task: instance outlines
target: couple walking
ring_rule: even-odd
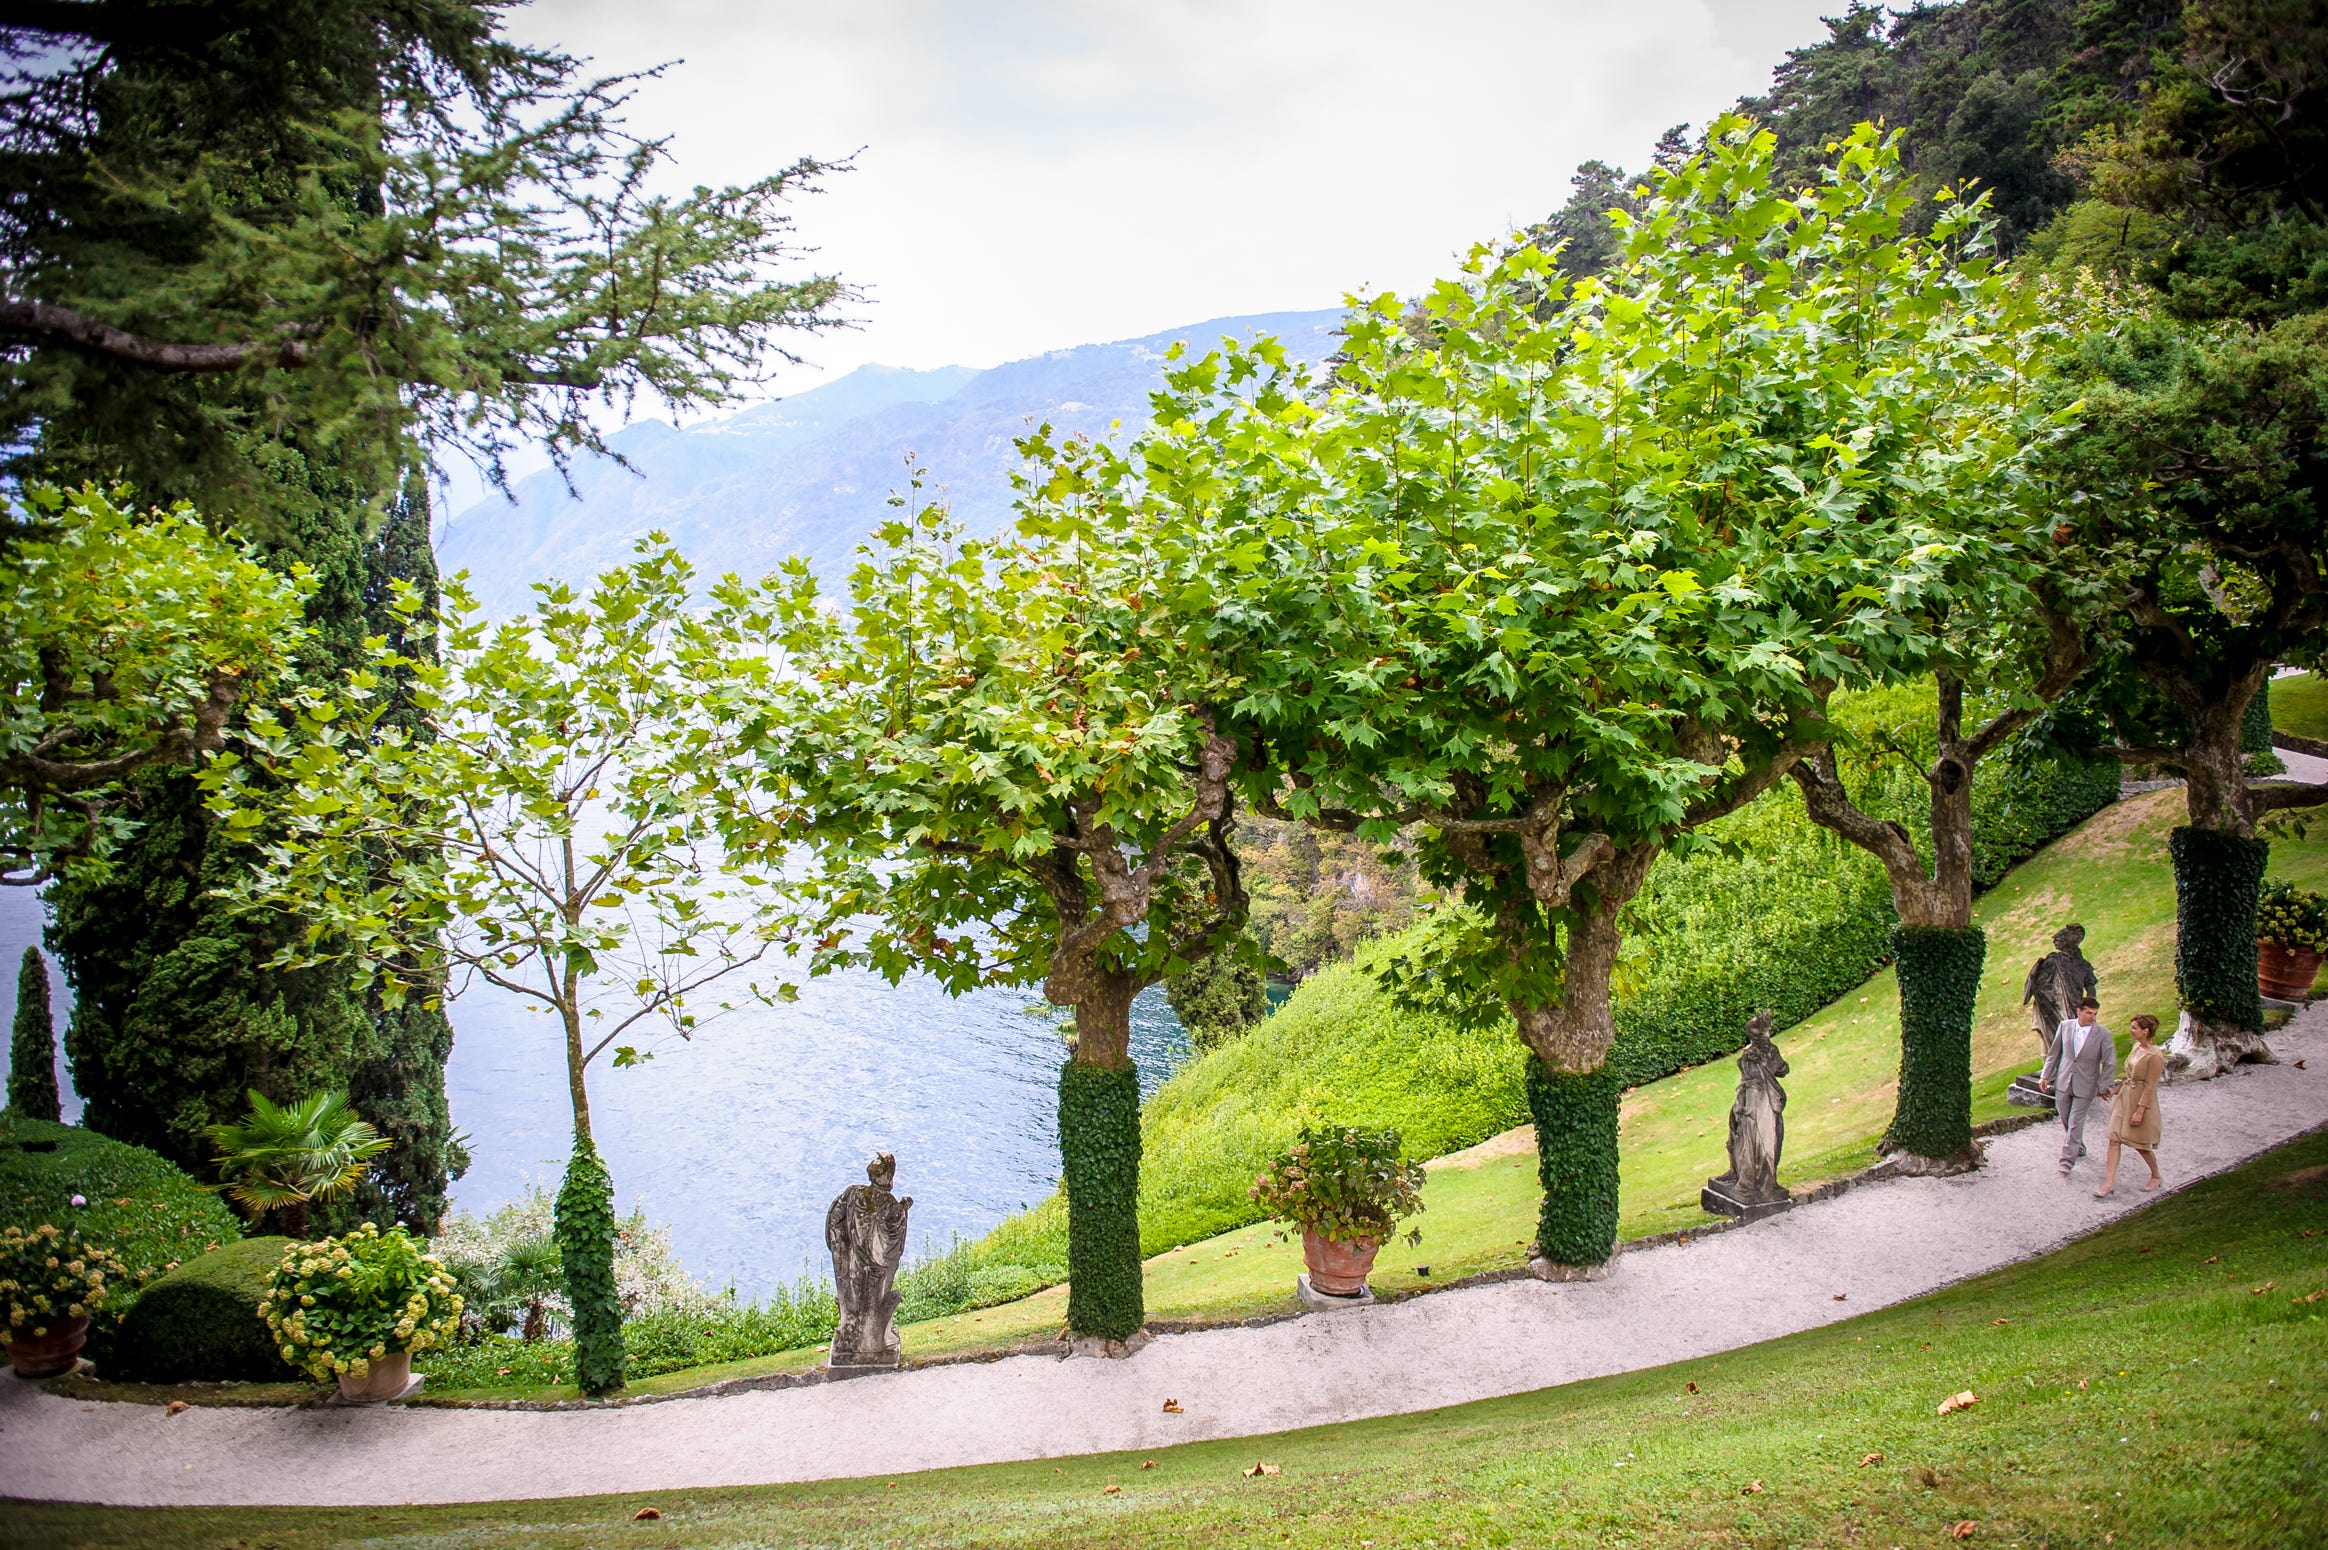
[[[2118,1073],[2112,1034],[2098,1022],[2098,1003],[2090,994],[2082,999],[2073,1017],[2060,1022],[2049,1045],[2039,1085],[2040,1091],[2052,1095],[2065,1129],[2059,1171],[2068,1176],[2085,1153],[2083,1135],[2090,1108],[2097,1098],[2111,1098],[2107,1124],[2108,1145],[2103,1185],[2093,1193],[2098,1200],[2114,1191],[2122,1146],[2133,1146],[2151,1170],[2143,1190],[2157,1189],[2161,1181],[2154,1150],[2162,1133],[2156,1093],[2167,1059],[2157,1044],[2157,1019],[2146,1014],[2136,1015],[2130,1025],[2134,1043],[2122,1075]]]

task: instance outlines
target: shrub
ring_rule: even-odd
[[[742,1303],[732,1295],[704,1296],[685,1304],[670,1304],[626,1323],[623,1330],[627,1375],[637,1379],[698,1366],[736,1361],[819,1345],[829,1340],[838,1324],[838,1306],[828,1282],[807,1274],[761,1303]],[[564,1335],[531,1343],[501,1335],[489,1335],[475,1342],[434,1348],[415,1364],[427,1372],[435,1391],[521,1386],[563,1386],[575,1383],[574,1342]]]
[[[1400,1137],[1397,1131],[1304,1126],[1297,1140],[1274,1159],[1247,1192],[1270,1218],[1293,1225],[1333,1242],[1388,1242],[1399,1221],[1422,1211],[1423,1167],[1400,1159]],[[1420,1229],[1410,1232],[1410,1242],[1420,1243]]]
[[[105,1302],[111,1289],[126,1279],[120,1261],[102,1247],[86,1242],[78,1233],[44,1223],[29,1230],[13,1226],[0,1229],[0,1307],[9,1339],[46,1337],[64,1322],[92,1317]]]
[[[421,1352],[446,1340],[457,1330],[461,1304],[448,1271],[399,1225],[384,1234],[368,1222],[349,1235],[316,1243],[289,1243],[284,1250],[261,1312],[283,1359],[326,1381],[342,1375],[361,1381],[372,1362],[398,1351]]]
[[[151,1278],[243,1236],[241,1223],[231,1210],[180,1169],[152,1152],[79,1128],[0,1114],[0,1226],[32,1227],[44,1222],[59,1223],[109,1250],[122,1263],[125,1285],[110,1290],[100,1318],[92,1323],[89,1355],[102,1366],[110,1365],[109,1335]]]
[[[104,1375],[142,1382],[229,1381],[285,1381],[298,1375],[281,1353],[260,1311],[274,1285],[277,1270],[292,1240],[280,1236],[240,1240],[194,1259],[155,1280],[143,1290],[114,1333]]]
[[[637,1207],[615,1220],[613,1265],[616,1293],[626,1320],[672,1307],[701,1307],[714,1299],[711,1290],[687,1272],[671,1244],[667,1230],[650,1222],[642,1208]],[[506,1265],[527,1244],[554,1239],[555,1203],[553,1193],[530,1180],[522,1193],[482,1218],[464,1212],[453,1218],[432,1242],[431,1249],[459,1273],[475,1273]],[[551,1323],[565,1328],[571,1319],[562,1283],[543,1296],[544,1307]]]

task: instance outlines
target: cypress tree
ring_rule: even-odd
[[[39,948],[27,945],[21,963],[11,1045],[11,1059],[7,1090],[8,1106],[23,1117],[52,1122],[61,1119],[61,1107],[55,1072],[56,1053],[47,970]]]

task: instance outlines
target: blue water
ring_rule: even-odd
[[[1055,1081],[1065,1048],[1055,1021],[1026,1014],[1039,992],[987,990],[954,1000],[925,980],[892,988],[868,975],[811,981],[795,1004],[740,1010],[713,1021],[638,1068],[593,1067],[589,1078],[595,1132],[625,1210],[635,1203],[668,1228],[689,1270],[751,1296],[826,1262],[821,1229],[827,1205],[877,1149],[898,1155],[897,1191],[914,1196],[913,1225],[918,1242],[942,1247],[953,1232],[975,1236],[1056,1186]],[[480,984],[453,1002],[455,1045],[447,1076],[454,1121],[468,1135],[474,1163],[453,1189],[458,1206],[482,1214],[536,1180],[554,1188],[568,1148],[570,1125],[557,1024],[510,994]],[[1187,1038],[1157,990],[1135,1004],[1132,1045],[1149,1093],[1187,1056]],[[39,902],[25,889],[3,889],[0,904],[0,1018],[13,1013],[16,959],[40,931]],[[61,1034],[71,1002],[52,961],[52,995]]]

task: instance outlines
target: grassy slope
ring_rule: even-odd
[[[2114,805],[2013,872],[1975,910],[1991,941],[1975,1029],[1975,1119],[2009,1114],[2002,1092],[2016,1073],[2036,1068],[2040,1052],[2019,996],[2028,967],[2072,918],[2087,926],[2086,952],[2097,966],[2108,1023],[2124,1038],[2126,1016],[2146,1009],[2172,1025],[2174,900],[2165,836],[2182,819],[2182,792],[2170,788]],[[1790,1063],[1786,1182],[1799,1187],[1866,1167],[1894,1103],[1898,1042],[1897,985],[1889,969],[1777,1039]],[[1421,1247],[1394,1246],[1379,1263],[1373,1283],[1388,1292],[1517,1264],[1536,1217],[1538,1194],[1531,1138],[1523,1128],[1432,1164]],[[1725,1059],[1632,1091],[1622,1109],[1622,1236],[1627,1240],[1708,1221],[1697,1202],[1703,1181],[1726,1167],[1726,1115],[1735,1089],[1735,1066]],[[1151,1320],[1218,1320],[1291,1310],[1300,1249],[1263,1222],[1157,1254],[1146,1262],[1146,1302]],[[1065,1319],[1066,1288],[1054,1287],[1020,1301],[912,1325],[904,1331],[909,1356],[938,1357],[1056,1336]],[[1480,1105],[1493,1106],[1517,1076],[1507,1037],[1449,1035],[1432,1056],[1441,1077],[1411,1096],[1426,1111],[1471,1072]],[[1315,1018],[1278,1029],[1277,1039],[1320,1040],[1381,1004],[1355,979],[1313,1000]],[[807,1369],[821,1358],[813,1349],[668,1375],[633,1386],[635,1392],[664,1392],[728,1378]],[[2305,839],[2276,841],[2271,875],[2328,888],[2328,823],[2313,823]],[[1250,1084],[1249,1104],[1316,1103],[1315,1095],[1282,1091],[1285,1049],[1249,1069],[1215,1058],[1208,1080]],[[1330,1074],[1334,1083],[1371,1081],[1364,1053],[1379,1033],[1349,1041],[1349,1070]],[[572,1392],[518,1385],[462,1393],[461,1398],[537,1398]],[[1478,1115],[1461,1109],[1423,1124],[1478,1125]]]
[[[1943,1545],[1958,1524],[1973,1545],[2265,1547],[2328,1543],[2328,1426],[2317,1419],[2328,1399],[2328,1135],[2317,1134],[2051,1255],[1886,1311],[1713,1358],[1438,1411],[1236,1441],[856,1481],[429,1509],[121,1510],[14,1504],[0,1518],[0,1545],[80,1550],[140,1547],[525,1546],[1062,1546]],[[1969,1387],[1979,1405],[1943,1418],[1936,1402]],[[1249,1479],[1242,1470],[1263,1460],[1282,1473]],[[633,1527],[632,1514],[650,1505],[661,1519]]]
[[[2328,679],[2316,674],[2306,673],[2272,680],[2269,686],[2271,714],[2275,729],[2318,740],[2328,740]]]
[[[2011,874],[1975,911],[1991,940],[1975,1032],[1975,1118],[2008,1114],[2002,1093],[2014,1075],[2038,1065],[2039,1049],[2019,997],[2028,966],[2049,947],[2051,933],[2072,918],[2087,926],[2086,951],[2098,969],[2107,1020],[2125,1044],[2125,1017],[2147,1009],[2172,1025],[2174,888],[2164,857],[2167,832],[2181,821],[2183,794],[2170,788],[2116,804]],[[1896,982],[1889,970],[1778,1038],[1790,1064],[1786,1181],[1798,1187],[1866,1167],[1893,1105],[1898,1043]],[[1520,1259],[1539,1201],[1531,1139],[1524,1128],[1432,1164],[1421,1248],[1393,1247],[1378,1265],[1373,1284],[1395,1293],[1438,1280],[1511,1266]],[[1622,1121],[1622,1236],[1630,1239],[1705,1222],[1697,1191],[1726,1165],[1726,1116],[1735,1086],[1734,1065],[1722,1060],[1636,1090],[1626,1098]],[[1300,1247],[1257,1223],[1157,1255],[1146,1262],[1146,1301],[1151,1320],[1216,1320],[1292,1310]],[[908,1354],[928,1358],[1055,1336],[1064,1321],[1066,1290],[1058,1286],[1017,1302],[908,1326]],[[2328,886],[2328,824],[2314,824],[2305,840],[2276,842],[2272,873],[2315,887]],[[661,1389],[814,1365],[817,1352],[797,1352],[654,1380]],[[1482,1081],[1517,1063],[1497,1051]]]

